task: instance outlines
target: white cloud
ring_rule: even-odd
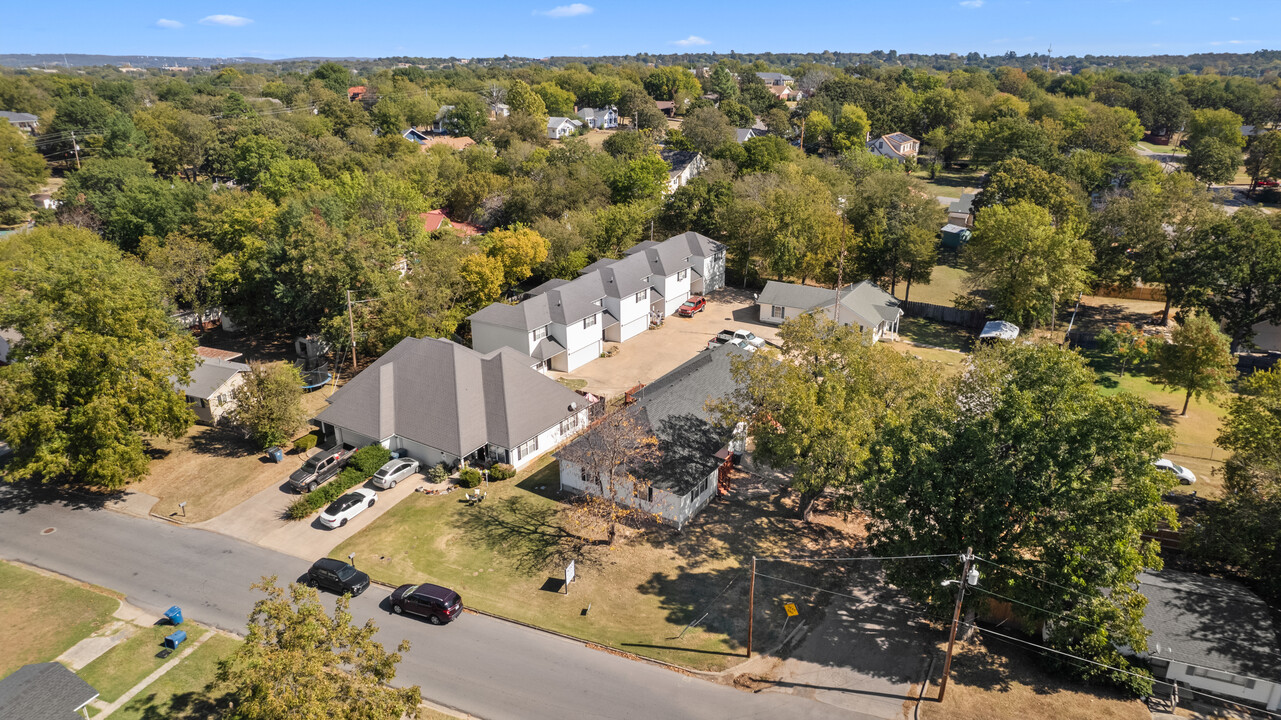
[[[712,42],[697,35],[693,35],[681,40],[672,41],[672,44],[684,47],[708,45]]]
[[[203,25],[218,25],[230,27],[239,27],[247,25],[253,22],[251,19],[233,15],[218,14],[205,17],[198,22]]]
[[[1235,16],[1229,18],[1230,20],[1235,22],[1240,20],[1240,18]]]
[[[982,7],[984,4],[984,0],[962,0],[959,4],[960,6],[971,9],[976,9]]]
[[[157,19],[155,26],[166,29],[180,29],[184,27],[183,23],[174,20],[164,19]]]
[[[1257,42],[1253,40],[1249,41],[1241,40],[1229,40],[1227,41],[1211,41],[1209,44],[1213,46],[1230,45],[1236,45],[1247,44]]]
[[[594,12],[594,8],[588,5],[581,3],[572,3],[572,4],[555,7],[549,10],[541,11],[535,11],[534,14],[557,18],[568,17],[590,14]]]

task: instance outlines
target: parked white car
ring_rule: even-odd
[[[765,340],[755,335],[751,332],[746,330],[741,329],[734,332],[734,337],[741,340],[746,344],[757,350],[765,345]]]
[[[375,486],[382,489],[391,489],[400,481],[409,477],[418,472],[419,468],[419,461],[409,458],[392,459],[384,465],[374,474],[372,481]]]
[[[1167,459],[1163,458],[1154,462],[1154,466],[1160,469],[1174,474],[1182,484],[1192,484],[1196,482],[1196,477],[1194,473],[1188,469],[1177,464]]]
[[[345,526],[348,521],[375,504],[376,494],[373,490],[366,488],[358,488],[336,499],[322,512],[319,519],[322,524],[332,529]]]

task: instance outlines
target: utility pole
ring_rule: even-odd
[[[750,659],[752,655],[753,647],[754,602],[754,591],[756,572],[756,559],[755,555],[752,559],[751,574],[749,589],[749,611],[748,626],[747,657]]]
[[[353,374],[357,369],[356,344],[354,333],[354,318],[352,310],[351,292],[348,288],[346,292],[347,300],[347,307],[349,318],[349,327],[351,343],[352,359],[352,364]]]
[[[845,205],[845,200],[842,196],[837,198],[842,222],[841,249],[838,259],[838,280],[836,286],[833,318],[836,325],[839,326],[840,322],[841,292],[843,284],[843,262],[846,254],[847,232],[847,219],[844,211]]]
[[[964,595],[967,584],[977,583],[977,571],[973,569],[972,562],[974,558],[971,547],[967,547],[965,554],[961,556],[963,563],[960,579],[945,581],[944,585],[955,583],[959,584],[947,651],[938,697],[938,703],[943,701],[950,673],[950,669]]]
[[[802,116],[801,121],[800,146],[800,148],[804,154],[804,141],[806,118]]]
[[[78,171],[81,167],[80,160],[78,153],[78,144],[76,140],[74,131],[71,132],[71,137],[73,144],[73,150],[75,154],[76,164]]]

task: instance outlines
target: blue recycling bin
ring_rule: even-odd
[[[172,649],[177,649],[177,647],[187,639],[187,635],[185,631],[179,630],[165,637],[163,644],[165,648]]]
[[[267,449],[266,453],[271,460],[276,463],[281,463],[283,460],[283,452],[281,448],[277,446],[272,447]]]
[[[175,605],[170,607],[169,609],[165,611],[164,615],[172,625],[180,625],[183,621],[183,615],[180,607]]]

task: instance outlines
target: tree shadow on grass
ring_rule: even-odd
[[[256,453],[257,450],[241,431],[223,427],[209,427],[201,430],[191,435],[188,441],[189,446],[192,451],[201,455],[229,458],[237,458]]]
[[[589,542],[566,529],[559,519],[560,510],[557,506],[540,504],[521,497],[509,497],[476,507],[460,521],[460,528],[471,542],[477,542],[499,553],[520,572],[532,574],[566,563],[570,559],[578,557]]]
[[[138,711],[141,720],[211,720],[225,716],[225,708],[229,707],[230,695],[215,696],[210,685],[201,690],[176,694],[160,700],[155,693],[134,698],[126,707]]]

